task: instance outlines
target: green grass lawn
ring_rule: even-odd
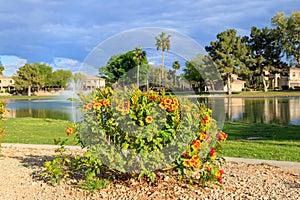
[[[63,139],[67,137],[66,134],[66,127],[71,125],[72,123],[66,120],[46,119],[33,118],[27,117],[29,118],[10,118],[6,120],[2,121],[2,124],[5,129],[5,132],[1,142],[6,143],[13,143],[36,144],[54,144],[54,138],[58,139],[59,138]],[[72,143],[72,137],[70,137],[70,141],[66,144],[70,145],[74,144],[74,140]]]
[[[232,122],[230,123],[225,123],[223,128],[224,132],[229,134],[228,140],[224,146],[224,152],[225,156],[236,157],[240,157],[262,159],[292,161],[300,162],[300,126],[292,125],[270,124],[248,124],[236,122]]]
[[[17,99],[15,100],[22,99],[51,99],[56,98],[58,97],[54,95],[48,96],[29,96],[23,95],[25,96],[0,96],[0,100],[5,99]]]
[[[239,122],[224,123],[224,132],[230,134],[224,146],[224,156],[262,159],[279,160],[300,162],[300,126],[292,125],[270,124],[247,124]],[[65,131],[67,126],[71,125],[71,122],[63,120],[28,118],[10,118],[2,122],[3,126],[6,127],[5,134],[2,139],[2,142],[7,143],[45,144],[53,144],[54,138],[61,138],[63,139],[67,137]],[[66,145],[74,145],[75,143],[72,137],[70,137],[70,141]],[[249,140],[250,137],[258,137],[254,140]]]
[[[248,91],[242,91],[244,92],[240,92],[235,94],[230,95],[233,97],[240,97],[244,96],[249,97],[255,96],[260,97],[277,96],[275,97],[294,96],[300,96],[300,91],[267,91],[269,92],[256,91],[252,92]]]

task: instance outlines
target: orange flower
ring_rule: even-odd
[[[160,103],[160,107],[163,109],[166,109],[167,106],[166,105],[163,101]]]
[[[217,155],[214,149],[212,148],[209,153],[211,157],[212,160],[215,160]]]
[[[152,123],[153,120],[151,116],[147,116],[145,119],[146,122],[148,123]]]
[[[226,141],[226,139],[228,135],[229,134],[225,134],[225,133],[221,131],[221,132],[218,133],[217,136],[219,142],[224,141]]]
[[[194,149],[192,150],[199,150],[201,146],[201,142],[200,141],[195,139],[192,143],[192,146],[190,146]]]
[[[209,116],[204,116],[206,117],[202,118],[202,122],[205,124],[208,124],[209,122]]]
[[[179,109],[178,105],[174,104],[172,104],[171,107],[172,110],[175,111],[173,110],[178,110]]]
[[[96,102],[95,104],[94,102],[93,108],[97,110],[99,110],[101,108],[102,104],[100,102]]]
[[[222,175],[224,174],[224,170],[218,170],[215,175],[215,177],[220,184],[222,184]]]
[[[188,151],[186,152],[182,155],[184,158],[185,158],[189,156],[190,156]]]
[[[192,165],[191,161],[189,160],[191,159],[184,159],[183,164],[182,162],[183,166],[187,167],[191,167]]]
[[[76,131],[72,128],[68,127],[67,126],[66,131],[67,136],[68,136],[75,132]]]
[[[178,105],[178,101],[177,98],[173,98],[172,103],[176,105]]]
[[[2,108],[2,115],[4,115],[5,116],[8,112],[9,111],[4,108]]]
[[[205,166],[204,164],[204,168],[209,172],[211,172],[211,168],[210,165],[206,164]]]
[[[110,100],[103,100],[102,102],[103,106],[108,107],[111,105]]]
[[[200,168],[200,157],[199,159],[198,155],[194,155],[191,159],[191,161],[190,161],[195,171],[196,170],[199,168]]]
[[[169,99],[165,99],[164,102],[166,105],[170,105],[172,102],[173,101]]]
[[[203,133],[200,133],[200,141],[204,141],[207,137],[207,135]]]

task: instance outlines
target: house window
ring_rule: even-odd
[[[13,83],[12,79],[11,81],[10,79],[10,83]]]
[[[293,77],[297,76],[296,75],[295,71],[294,73],[293,71]]]
[[[0,80],[0,83],[2,83],[2,80]]]

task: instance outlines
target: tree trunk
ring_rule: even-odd
[[[227,77],[227,91],[230,96],[232,94],[231,85],[231,74],[228,74]]]
[[[148,78],[147,76],[146,85],[146,91],[149,91],[149,83]]]
[[[28,88],[28,96],[31,96],[31,85],[29,85]]]
[[[161,77],[161,86],[163,86],[164,82],[164,51],[162,51],[162,66],[161,70],[162,68]]]
[[[140,66],[138,64],[137,69],[137,88],[139,88],[139,76]]]
[[[263,84],[263,88],[264,92],[267,92],[268,91],[268,87],[266,83],[264,74],[262,73],[261,72],[261,76]]]

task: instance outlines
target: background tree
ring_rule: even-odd
[[[132,50],[123,54],[113,55],[109,60],[106,66],[104,66],[99,69],[99,73],[100,77],[106,77],[106,81],[107,80],[111,83],[120,83],[121,79],[125,84],[136,83],[137,78],[137,74],[133,71],[132,70],[135,66],[136,68],[138,63],[137,63],[135,59],[134,59],[136,54],[136,50]],[[139,65],[140,65],[139,76],[139,80],[146,80],[148,71],[148,62],[146,56],[143,55],[143,50],[141,53],[143,56],[143,60],[140,60]],[[145,66],[146,67],[141,67],[141,66]]]
[[[0,66],[0,75],[3,75],[4,67],[5,66]]]
[[[239,74],[248,73],[248,70],[245,64],[247,57],[247,53],[248,51],[246,45],[242,40],[241,37],[236,35],[236,30],[232,29],[217,34],[217,41],[212,41],[209,46],[204,47],[209,54],[212,59],[215,63],[221,74],[221,76],[225,78],[227,86],[228,94],[232,94],[231,83],[231,78],[232,74]]]
[[[279,38],[277,34],[276,30],[267,28],[260,29],[256,27],[252,27],[250,35],[246,42],[248,47],[250,56],[247,63],[250,69],[254,75],[260,76],[263,84],[263,90],[267,93],[270,82],[267,83],[266,76],[270,76],[270,74],[274,74],[280,72],[280,68],[285,68],[286,66],[282,61],[282,50],[279,42]]]
[[[293,11],[290,16],[290,17],[286,16],[284,12],[280,12],[275,15],[272,19],[272,24],[278,31],[279,37],[282,44],[284,48],[284,52],[291,66],[295,65],[299,67],[300,67],[300,11]]]
[[[52,67],[45,64],[41,64],[41,63],[40,63],[35,62],[31,64],[35,66],[38,68],[38,69],[41,76],[41,80],[39,84],[38,85],[38,91],[41,87],[42,88],[46,86],[48,87],[51,86],[52,82]]]
[[[193,61],[186,62],[186,66],[183,70],[184,74],[183,74],[185,79],[190,83],[192,84],[193,89],[200,90],[200,91],[204,90],[204,85],[205,87],[204,81],[202,77],[200,72],[195,67],[195,60]]]
[[[181,66],[179,61],[175,61],[172,63],[172,67],[174,70],[174,86],[176,86],[176,74],[177,70],[179,70]]]
[[[158,87],[161,83],[161,67],[156,66],[152,65],[149,64],[149,73],[148,78],[150,87],[151,86]]]
[[[67,87],[67,84],[71,81],[72,77],[72,71],[68,70],[65,70],[59,69],[55,71],[54,71],[52,75],[52,83],[56,86],[61,87],[59,88],[63,88]]]
[[[134,55],[133,60],[136,62],[137,66],[137,86],[139,89],[139,82],[140,76],[139,78],[140,72],[140,66],[142,62],[146,59],[146,52],[142,50],[142,48],[140,45],[138,48],[137,46],[135,50],[134,51]]]
[[[25,64],[25,65],[21,67],[17,70],[16,74],[12,76],[12,78],[15,82],[15,86],[17,90],[26,90],[26,88],[28,92],[28,96],[31,96],[31,92],[32,88],[38,88],[40,87],[40,83],[43,79],[43,77],[40,73],[39,68],[35,65],[29,64]]]
[[[171,35],[166,35],[166,33],[162,32],[161,34],[154,38],[156,39],[156,44],[157,50],[161,50],[162,52],[162,58],[161,75],[161,84],[163,87],[164,81],[164,52],[169,50],[170,48],[170,39]]]

